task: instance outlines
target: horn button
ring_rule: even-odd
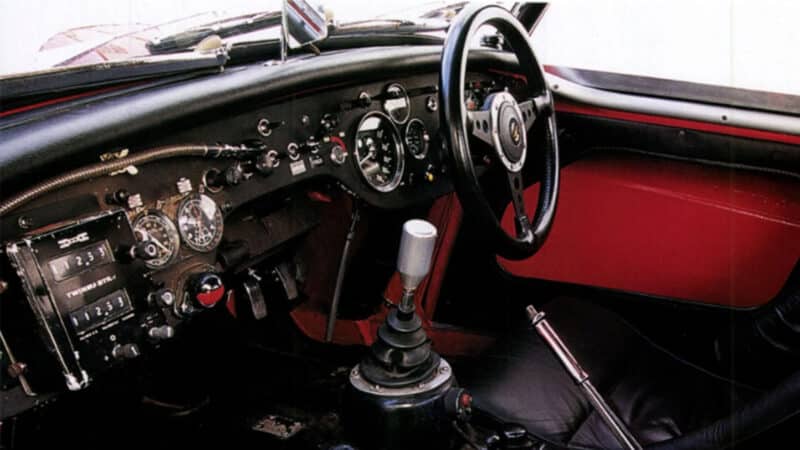
[[[517,105],[506,102],[501,107],[499,118],[499,137],[501,142],[502,150],[511,163],[515,163],[521,160],[525,150],[524,127],[524,122],[519,114]]]
[[[527,129],[517,102],[511,94],[504,92],[493,95],[491,101],[490,108],[494,130],[492,136],[496,152],[506,169],[511,172],[520,172],[525,162],[527,143]]]

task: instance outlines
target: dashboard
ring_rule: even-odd
[[[317,210],[331,189],[341,191],[371,208],[396,209],[424,205],[454,190],[440,133],[437,74],[430,73],[359,83],[335,83],[229,105],[153,127],[128,140],[105,147],[86,162],[122,161],[147,149],[183,145],[225,147],[227,157],[208,158],[179,155],[141,164],[133,164],[103,176],[86,178],[47,193],[0,218],[5,258],[2,268],[3,296],[15,299],[2,316],[4,370],[25,364],[27,376],[3,380],[3,389],[37,390],[84,389],[106,370],[153,351],[179,333],[184,324],[216,305],[245,302],[256,318],[265,311],[264,290],[277,289],[288,298],[301,296],[295,273],[279,260],[258,276],[251,268],[322,223]],[[468,108],[475,109],[490,93],[519,88],[518,80],[487,71],[471,73],[465,96]],[[34,323],[41,346],[30,346],[30,323]],[[28,323],[8,318],[29,317]]]

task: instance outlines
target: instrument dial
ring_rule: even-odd
[[[173,222],[163,214],[157,211],[152,211],[146,213],[138,218],[134,223],[134,231],[137,238],[141,241],[149,241],[153,243],[157,249],[157,257],[145,260],[146,267],[154,269],[162,268],[170,264],[177,255],[180,244],[180,240],[178,232]]]
[[[385,91],[384,94],[385,99],[383,103],[383,107],[386,113],[390,116],[392,120],[399,124],[403,124],[409,119],[410,111],[410,99],[405,89],[402,85],[394,83],[388,86]]]
[[[224,224],[221,211],[214,200],[203,194],[195,194],[186,198],[179,207],[177,221],[180,235],[186,245],[199,252],[209,252],[215,249],[222,237]]]
[[[418,159],[423,159],[426,157],[429,145],[430,136],[423,122],[418,119],[413,119],[407,124],[405,135],[405,140],[406,148],[412,156]]]
[[[387,115],[374,111],[364,116],[359,124],[355,138],[355,161],[365,180],[375,189],[382,192],[388,192],[394,190],[401,182],[404,169],[404,157],[403,150],[397,129]]]

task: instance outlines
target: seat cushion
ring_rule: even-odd
[[[575,298],[559,298],[544,307],[548,320],[588,373],[595,386],[642,444],[663,441],[698,428],[726,415],[735,407],[755,394],[677,359],[644,337],[628,323],[612,312]],[[506,421],[519,423],[534,434],[563,443],[600,448],[620,448],[618,443],[558,361],[532,328],[523,327],[513,331],[480,357],[471,369],[458,372],[459,381],[472,393],[476,406]]]

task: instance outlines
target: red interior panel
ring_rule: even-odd
[[[440,237],[434,251],[431,273],[420,285],[415,296],[415,303],[424,327],[431,338],[435,350],[445,356],[470,355],[488,348],[494,341],[491,337],[482,333],[444,324],[437,323],[432,320],[447,267],[461,222],[463,212],[455,193],[440,198],[434,203],[428,214],[428,220],[438,227]],[[300,331],[309,338],[323,342],[326,330],[330,297],[328,293],[333,291],[333,281],[339,258],[338,248],[328,249],[334,253],[324,256],[330,264],[320,266],[314,273],[319,276],[322,270],[329,271],[321,277],[330,281],[317,286],[306,285],[305,291],[310,300],[293,309],[290,314]],[[371,316],[360,320],[338,319],[331,340],[340,345],[370,345],[374,342],[378,329],[384,322],[389,310],[385,305]],[[327,215],[324,221],[329,227],[320,227],[314,233],[320,233],[324,242],[329,242],[330,226],[335,223],[340,227],[340,234],[345,234],[349,211],[334,203],[332,210],[340,214],[339,220]],[[392,303],[399,302],[402,292],[402,283],[396,272],[391,278],[383,296]],[[315,252],[325,251],[325,245],[310,245]]]
[[[791,178],[632,155],[589,157],[563,168],[558,209],[549,239],[538,253],[527,260],[517,261],[500,260],[500,264],[513,275],[607,288],[732,307],[747,308],[763,305],[776,296],[800,257],[800,182]],[[534,210],[539,192],[537,184],[524,192],[528,211]],[[502,220],[505,230],[513,230],[513,209],[508,207]]]

